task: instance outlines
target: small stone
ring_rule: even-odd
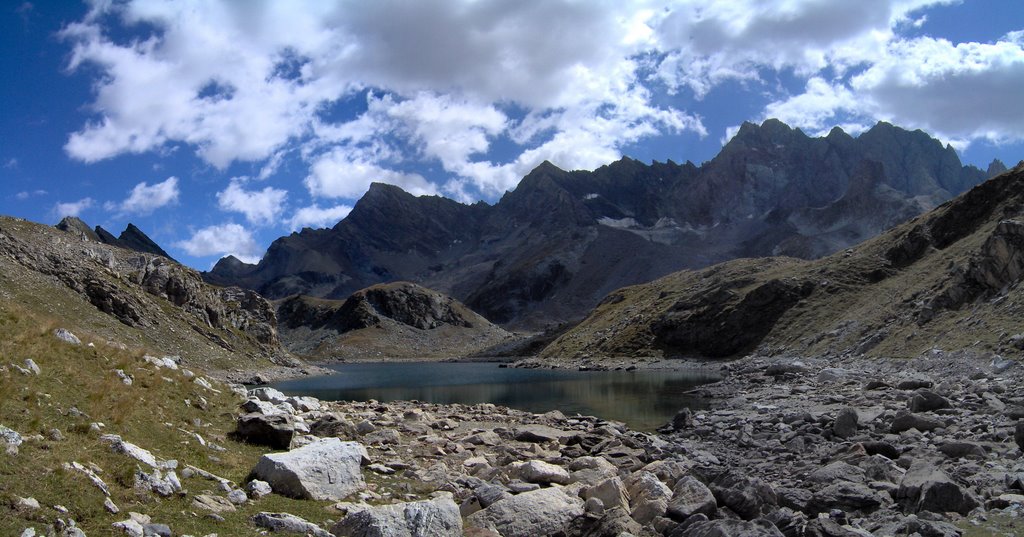
[[[54,331],[55,337],[60,340],[73,345],[78,345],[82,343],[79,338],[69,331],[63,328],[59,328]]]
[[[150,523],[143,526],[144,537],[173,537],[170,527],[164,524],[158,524]]]
[[[850,407],[845,407],[838,412],[833,425],[833,432],[837,437],[845,439],[855,435],[857,431],[859,418],[856,410]]]
[[[120,511],[119,507],[108,497],[104,499],[103,505],[105,509],[112,514],[118,514]]]
[[[17,508],[23,510],[36,510],[40,509],[40,503],[34,498],[30,497],[28,498],[19,498],[17,502]]]
[[[235,505],[241,505],[245,504],[248,500],[248,495],[243,491],[238,489],[234,489],[228,493],[227,497],[230,502]]]
[[[40,375],[41,371],[40,367],[36,363],[33,359],[29,359],[24,360],[25,368],[35,375],[37,376]]]
[[[245,490],[252,499],[256,500],[269,495],[273,492],[270,484],[265,481],[257,480],[253,480],[245,485]]]

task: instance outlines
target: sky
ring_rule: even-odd
[[[810,135],[822,135],[837,125],[855,136],[881,119],[908,129],[921,129],[958,149],[963,162],[984,168],[995,157],[1012,166],[1024,156],[1024,2],[1016,0],[702,0],[654,1],[589,0],[159,1],[29,2],[2,0],[0,12],[0,213],[50,224],[72,215],[117,234],[131,221],[180,261],[203,271],[227,254],[257,262],[274,239],[306,227],[331,227],[345,216],[372,181],[392,183],[414,194],[493,203],[545,159],[564,169],[592,169],[626,156],[643,161],[703,162],[712,159],[742,122],[778,118]]]

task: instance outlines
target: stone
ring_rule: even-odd
[[[804,533],[804,537],[861,537],[870,536],[870,533],[862,533],[849,528],[851,526],[846,526],[828,518],[818,518],[810,521],[805,528]]]
[[[897,388],[903,390],[914,390],[922,388],[931,388],[934,383],[930,380],[922,378],[909,378],[901,381],[897,384]]]
[[[692,427],[693,423],[692,411],[688,408],[683,408],[673,416],[670,425],[673,430],[680,431]]]
[[[923,511],[928,511],[937,513],[954,512],[965,515],[979,505],[979,501],[962,488],[940,469],[923,460],[918,459],[914,461],[900,482],[895,498],[906,510],[915,513]]]
[[[30,358],[24,360],[25,368],[33,374],[37,376],[41,374],[41,370],[37,363]]]
[[[857,512],[868,513],[878,509],[887,503],[886,499],[878,492],[863,484],[841,481],[830,485],[814,493],[806,508],[806,514],[813,516],[822,513],[826,513],[833,509],[839,509],[845,512]]]
[[[23,443],[24,439],[19,433],[5,426],[0,425],[0,441],[1,441],[8,446],[17,447]]]
[[[255,397],[259,400],[269,402],[275,405],[287,402],[288,398],[284,393],[276,389],[268,387],[261,387],[249,390],[249,395]]]
[[[337,437],[345,439],[350,439],[356,437],[356,428],[339,414],[335,413],[330,413],[322,416],[311,424],[310,429],[310,433],[316,436],[325,437]]]
[[[938,410],[952,407],[946,398],[926,388],[922,388],[915,391],[915,392],[908,402],[908,407],[911,412],[924,412]]]
[[[368,420],[363,420],[356,425],[356,432],[360,435],[365,435],[373,432],[376,430],[376,426]]]
[[[1016,423],[1013,438],[1019,449],[1024,450],[1024,421],[1019,421]]]
[[[882,441],[866,441],[861,443],[868,455],[880,455],[890,459],[895,460],[899,458],[900,453],[898,449],[890,443]]]
[[[242,440],[251,444],[267,446],[273,449],[288,449],[295,433],[295,425],[291,416],[284,414],[274,414],[250,413],[238,417],[236,426],[235,435]]]
[[[119,533],[134,537],[144,537],[144,528],[140,523],[132,519],[113,523],[111,527]]]
[[[118,435],[102,435],[100,440],[111,444],[111,448],[114,452],[123,454],[128,456],[153,468],[158,468],[162,466],[151,452],[132,443],[125,441]]]
[[[54,331],[54,334],[57,339],[73,345],[80,345],[81,343],[80,339],[71,332],[63,328],[59,328]]]
[[[545,484],[557,483],[558,484],[568,484],[570,480],[569,472],[562,467],[541,461],[534,460],[512,464],[512,474],[524,481],[528,483]]]
[[[845,439],[855,435],[857,431],[859,418],[856,409],[849,407],[845,407],[838,412],[834,421],[832,429],[835,436]]]
[[[361,464],[369,458],[365,447],[356,442],[344,442],[336,438],[324,438],[297,449],[282,453],[266,454],[261,457],[254,470],[255,477],[268,483],[276,493],[296,498],[320,500],[339,500],[366,487],[361,472]]]
[[[468,444],[473,445],[494,446],[499,445],[502,441],[499,435],[492,431],[484,431],[472,434],[462,439],[462,442]]]
[[[567,494],[560,486],[523,493],[495,503],[487,508],[472,514],[466,518],[467,526],[496,531],[503,537],[535,537],[566,532],[576,518],[584,515],[583,501],[578,496]]]
[[[516,428],[514,438],[518,441],[534,443],[544,443],[568,437],[571,434],[548,426],[535,424],[530,424]]]
[[[200,509],[214,513],[228,512],[232,512],[236,510],[235,506],[225,498],[218,496],[207,494],[200,494],[193,498],[192,506],[197,509]]]
[[[272,493],[272,487],[266,481],[258,480],[253,480],[245,484],[244,489],[252,499],[256,500],[269,495]]]
[[[31,511],[40,509],[40,503],[34,498],[31,497],[27,498],[18,498],[16,505],[17,509],[22,510],[26,510]]]
[[[642,524],[650,524],[654,519],[666,515],[668,503],[672,495],[672,490],[658,479],[654,474],[646,471],[641,471],[630,477],[627,481],[627,489],[631,502],[632,510],[630,514],[633,519]]]
[[[717,508],[717,503],[714,495],[710,489],[697,479],[691,476],[687,476],[677,481],[673,490],[673,495],[667,506],[667,515],[676,520],[682,521],[696,514],[713,515]]]
[[[482,483],[474,489],[474,493],[482,508],[486,508],[499,501],[512,497],[512,495],[506,490],[503,487],[489,483]]]
[[[429,500],[370,507],[352,512],[332,527],[331,532],[337,537],[463,537],[463,523],[458,506],[449,495]]]
[[[983,447],[973,442],[946,442],[938,447],[938,451],[952,459],[963,458],[984,459],[988,455]]]
[[[244,413],[255,413],[271,415],[272,414],[281,414],[285,412],[282,409],[271,403],[254,398],[250,398],[241,404],[239,407]]]
[[[809,482],[816,483],[833,483],[837,481],[862,482],[865,480],[865,474],[863,470],[857,467],[842,461],[836,461],[814,471],[805,479]]]
[[[729,508],[745,520],[751,520],[769,512],[777,505],[777,495],[770,484],[758,478],[748,477],[736,471],[728,471],[712,481],[709,486],[716,499],[718,504]]]
[[[938,419],[908,412],[901,410],[894,418],[890,425],[889,432],[896,434],[913,429],[923,432],[945,427],[945,423]]]
[[[583,498],[587,500],[595,498],[601,501],[603,507],[602,510],[607,509],[620,508],[624,510],[628,513],[629,507],[628,497],[625,486],[620,478],[616,476],[606,479],[598,484],[587,489],[583,493]]]
[[[173,535],[169,526],[162,524],[151,523],[143,525],[143,535],[146,537],[172,537]]]
[[[297,516],[286,513],[277,513],[261,512],[252,517],[253,524],[257,527],[269,530],[273,532],[293,533],[306,536],[321,537],[335,537],[330,533],[317,525],[309,522]]]
[[[674,531],[669,535],[672,537],[784,537],[782,533],[769,521],[762,519],[751,521],[722,519],[703,521],[690,525],[683,531],[678,533]]]
[[[244,505],[248,500],[248,495],[242,490],[236,489],[229,492],[227,496],[228,501],[235,505]]]

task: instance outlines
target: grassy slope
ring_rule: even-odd
[[[218,394],[186,379],[180,371],[159,369],[141,360],[142,349],[122,350],[84,332],[77,332],[84,342],[80,347],[64,343],[53,337],[53,328],[66,326],[55,318],[44,317],[8,303],[0,305],[0,365],[6,366],[0,374],[0,423],[26,436],[43,435],[25,442],[16,456],[0,454],[0,535],[18,535],[26,526],[40,529],[57,518],[71,517],[90,535],[106,535],[112,523],[127,518],[128,510],[149,514],[155,522],[168,524],[176,533],[246,535],[254,531],[246,520],[257,511],[287,511],[321,523],[330,516],[323,502],[295,501],[274,495],[233,513],[224,513],[226,522],[216,523],[191,507],[192,495],[216,489],[216,483],[197,478],[182,481],[189,494],[186,498],[159,499],[151,493],[133,491],[134,473],[139,464],[126,456],[113,453],[88,426],[95,421],[106,424],[102,434],[115,434],[153,452],[158,458],[179,460],[179,471],[188,463],[240,484],[265,450],[228,440],[227,433],[234,428],[233,412],[240,398],[222,385],[217,384]],[[84,475],[61,468],[72,461],[99,466],[121,514],[113,515],[103,509],[103,495]],[[32,358],[41,368],[40,376],[24,375],[7,364],[23,364],[25,358]],[[14,509],[18,497],[35,497],[43,507],[31,513]],[[222,453],[203,446],[190,433],[228,449]],[[134,377],[134,384],[127,387],[113,370],[122,369]],[[48,430],[57,428],[64,440],[50,440]],[[52,506],[64,505],[71,513],[61,516]],[[86,415],[77,417],[68,410],[74,407]]]

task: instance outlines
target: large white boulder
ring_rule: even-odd
[[[357,442],[343,442],[337,438],[324,438],[297,449],[281,453],[266,454],[261,457],[254,470],[256,478],[268,482],[276,493],[297,498],[319,500],[339,500],[365,488],[360,465],[369,458],[365,447]]]
[[[567,494],[560,486],[523,493],[497,502],[485,509],[469,515],[466,519],[467,525],[479,528],[496,531],[504,537],[533,537],[556,534],[567,530],[574,519],[584,515],[583,501],[578,496]]]
[[[352,512],[332,528],[332,533],[338,537],[463,537],[463,525],[458,505],[449,496],[429,500],[371,507]]]

